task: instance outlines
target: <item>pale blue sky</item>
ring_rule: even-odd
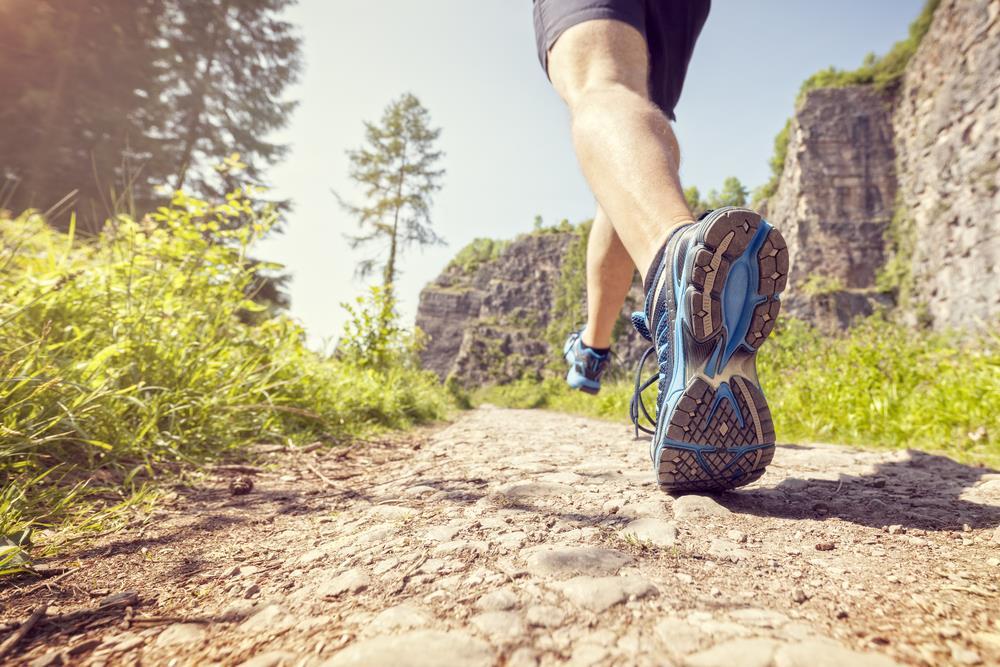
[[[284,235],[268,240],[257,253],[263,258],[284,263],[292,275],[292,314],[304,323],[314,341],[338,337],[344,318],[340,305],[365,289],[352,275],[359,253],[349,249],[342,236],[355,230],[354,222],[338,208],[330,189],[351,195],[345,151],[361,144],[363,120],[378,120],[386,103],[406,90],[418,95],[441,129],[447,176],[433,208],[434,227],[449,243],[448,247],[413,250],[403,257],[399,307],[407,324],[412,323],[420,288],[436,276],[455,252],[475,237],[509,238],[531,229],[536,213],[549,225],[565,217],[575,222],[592,216],[594,204],[572,154],[565,109],[550,88],[537,62],[529,0],[301,0],[289,18],[300,26],[304,41],[305,73],[290,95],[301,103],[280,139],[293,145],[289,158],[271,173],[279,195],[295,201]],[[803,79],[824,66],[856,67],[867,52],[884,53],[918,14],[923,0],[842,0],[836,3],[795,0],[716,0],[694,55],[678,109],[676,129],[683,151],[682,181],[705,190],[720,186],[725,176],[736,175],[752,189],[766,180],[774,136],[792,111],[794,98]]]

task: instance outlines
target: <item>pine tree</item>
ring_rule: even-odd
[[[67,3],[50,0],[10,0],[0,4],[0,86],[5,100],[0,106],[0,179],[7,180],[3,205],[18,209],[33,207],[45,209],[70,196],[62,210],[73,206],[82,213],[102,218],[122,205],[111,193],[125,193],[138,177],[129,160],[156,153],[156,142],[145,133],[142,110],[155,95],[155,44],[156,0],[107,0]],[[53,216],[55,222],[66,221],[66,216]]]
[[[247,168],[241,176],[257,182],[263,182],[265,169],[283,157],[287,147],[268,141],[267,136],[287,123],[296,103],[281,99],[285,88],[297,79],[300,68],[300,41],[293,28],[281,15],[296,0],[166,0],[168,19],[163,32],[169,57],[162,65],[168,121],[159,131],[169,147],[171,163],[167,178],[173,190],[186,189],[203,196],[220,196],[233,185],[214,165],[226,156],[237,152]]]
[[[365,146],[349,152],[350,176],[364,191],[365,204],[358,206],[346,202],[338,196],[342,206],[355,217],[362,232],[348,238],[352,248],[376,244],[382,245],[387,258],[381,264],[383,286],[390,295],[399,273],[398,264],[400,253],[406,248],[415,244],[420,246],[445,243],[431,228],[430,211],[433,194],[439,190],[444,171],[436,168],[443,154],[435,147],[441,129],[430,128],[430,115],[414,95],[407,93],[388,105],[379,123],[365,122]],[[361,277],[369,275],[379,266],[380,258],[374,257],[360,261],[357,271]]]

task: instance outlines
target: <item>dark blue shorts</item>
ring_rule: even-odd
[[[651,98],[671,119],[675,119],[674,108],[680,96],[688,65],[697,39],[709,13],[710,0],[534,0],[534,22],[539,60],[547,73],[547,54],[563,32],[574,25],[595,19],[611,19],[621,21],[636,28],[645,37],[650,57],[649,93]]]

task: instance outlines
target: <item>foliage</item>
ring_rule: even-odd
[[[753,195],[753,205],[756,209],[762,201],[771,197],[776,193],[785,164],[792,125],[792,120],[790,117],[776,136],[774,142],[774,152],[769,161],[771,176],[767,183],[756,190]]]
[[[910,25],[907,38],[896,42],[884,56],[879,57],[872,53],[867,54],[860,68],[853,70],[839,70],[831,66],[812,75],[803,82],[798,95],[797,104],[802,102],[809,91],[820,88],[832,88],[856,85],[873,85],[880,89],[891,88],[899,83],[910,60],[916,51],[931,25],[934,13],[941,0],[926,0],[921,12]],[[775,194],[784,166],[791,123],[790,118],[775,139],[773,155],[769,162],[772,175],[768,182],[754,192],[754,206]]]
[[[714,189],[710,190],[705,199],[701,198],[699,189],[694,186],[684,189],[684,195],[690,210],[697,217],[706,211],[728,206],[746,206],[748,190],[736,176],[729,176],[724,181],[721,191]]]
[[[431,228],[430,211],[433,194],[439,190],[444,171],[436,168],[443,154],[435,147],[441,131],[431,127],[429,113],[414,95],[407,93],[387,106],[379,124],[365,122],[366,146],[349,152],[350,178],[363,188],[365,204],[359,206],[351,204],[338,197],[344,209],[356,219],[362,231],[359,235],[347,237],[353,249],[373,243],[386,245],[387,256],[382,264],[383,286],[390,290],[398,275],[398,253],[414,244],[419,246],[445,243]],[[377,256],[361,261],[358,266],[358,275],[367,276],[380,264]]]
[[[48,207],[77,191],[75,206],[66,206],[48,220],[65,228],[71,207],[95,227],[107,216],[120,211],[149,210],[167,197],[157,193],[156,186],[182,187],[218,199],[235,184],[213,168],[216,156],[240,152],[246,164],[246,178],[261,182],[265,168],[282,157],[285,147],[266,141],[268,133],[285,125],[293,105],[282,99],[284,89],[298,77],[300,43],[290,24],[278,18],[294,0],[98,0],[74,3],[45,0],[12,0],[0,4],[0,81],[4,82],[4,104],[0,110],[0,174],[13,177],[3,203],[15,210]]]
[[[876,277],[876,286],[882,291],[895,294],[897,304],[904,308],[910,305],[913,285],[913,258],[916,242],[916,234],[915,223],[909,210],[903,202],[902,193],[897,191],[893,216],[884,234],[888,251],[888,258],[885,264],[880,268]]]
[[[256,442],[339,441],[372,429],[398,427],[442,416],[448,402],[435,377],[416,368],[415,341],[391,320],[388,327],[370,330],[365,323],[384,321],[393,304],[376,290],[369,302],[356,304],[338,355],[328,360],[306,348],[301,328],[284,315],[270,315],[248,296],[257,271],[247,256],[252,244],[276,223],[274,210],[253,205],[251,191],[236,191],[218,205],[182,195],[141,221],[121,215],[108,222],[99,237],[82,240],[53,230],[34,212],[0,222],[0,468],[5,495],[0,501],[0,523],[6,536],[27,526],[81,521],[80,512],[108,485],[127,496],[178,464],[195,464],[225,455],[239,456],[242,446]],[[232,229],[228,222],[235,216],[248,216],[249,224]],[[67,507],[66,498],[75,493],[78,499]]]
[[[509,240],[498,240],[487,238],[476,238],[461,249],[449,263],[448,268],[458,270],[465,274],[471,275],[482,265],[497,259],[510,244]]]
[[[845,286],[839,278],[816,273],[809,275],[799,288],[804,295],[811,296],[817,296],[825,294],[829,294],[844,290]]]
[[[800,321],[782,319],[759,358],[759,369],[779,438],[783,441],[824,441],[859,445],[938,450],[963,461],[1000,466],[1000,337],[995,332],[960,344],[955,332],[919,332],[874,317],[861,322],[843,338],[825,336]],[[632,392],[631,381],[605,383],[597,397],[570,390],[559,377],[538,383],[524,380],[507,386],[480,389],[473,397],[474,402],[525,408],[541,407],[617,420],[624,419]]]
[[[551,310],[551,318],[544,334],[552,350],[561,350],[564,341],[569,332],[579,329],[586,320],[586,260],[588,239],[593,220],[587,220],[572,228],[572,238],[568,243],[562,260],[559,279],[553,290],[553,306]]]

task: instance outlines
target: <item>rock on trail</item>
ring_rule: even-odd
[[[644,443],[635,441],[624,425],[552,413],[485,408],[465,413],[449,426],[350,450],[268,455],[249,495],[231,496],[226,475],[213,476],[203,488],[179,489],[177,499],[158,507],[150,523],[87,544],[85,565],[46,589],[15,585],[0,593],[4,622],[16,623],[43,599],[61,613],[91,605],[88,590],[138,590],[141,602],[126,618],[69,632],[41,623],[14,655],[21,664],[136,664],[280,666],[422,665],[656,665],[785,667],[1000,664],[1000,491],[1000,474],[920,452],[867,451],[833,446],[780,446],[768,474],[746,489],[721,495],[669,497],[655,486]]]

